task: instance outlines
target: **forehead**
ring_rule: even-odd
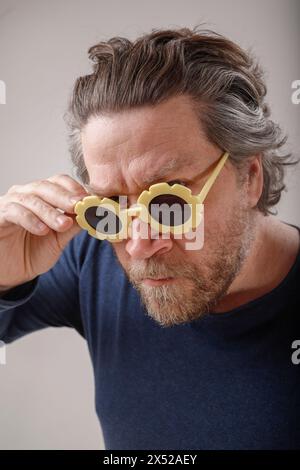
[[[89,174],[90,184],[104,190],[112,190],[112,184],[118,192],[130,188],[134,191],[156,178],[161,178],[175,171],[179,171],[197,164],[204,168],[210,163],[210,157],[213,146],[206,138],[190,101],[181,97],[177,97],[155,106],[138,108],[109,115],[93,117],[82,131],[82,145],[85,163]]]

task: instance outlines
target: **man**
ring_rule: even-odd
[[[107,449],[300,449],[300,370],[292,361],[292,343],[300,337],[299,302],[299,228],[287,224],[272,215],[271,209],[279,200],[283,189],[284,165],[293,163],[290,157],[279,153],[285,141],[278,126],[273,122],[265,98],[266,90],[261,71],[252,57],[226,38],[211,32],[181,29],[155,31],[132,42],[124,38],[116,38],[97,44],[88,51],[94,64],[93,74],[77,79],[67,116],[70,129],[70,149],[81,183],[63,174],[22,186],[13,186],[0,200],[1,311],[0,339],[8,343],[25,334],[49,326],[71,326],[87,340],[95,372],[96,406]],[[204,201],[204,245],[197,249],[187,249],[188,232],[177,238],[173,234],[153,236],[153,226],[134,212],[129,212],[131,223],[123,238],[110,241],[109,237],[92,237],[76,223],[75,216],[90,197],[108,198],[117,203],[125,195],[129,211],[145,193],[150,201],[156,184],[167,182],[170,193],[183,194],[186,187],[193,196],[199,194],[223,157],[222,164]],[[92,223],[84,210],[77,221],[88,230]],[[141,226],[149,236],[141,236]]]

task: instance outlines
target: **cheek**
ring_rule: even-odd
[[[222,185],[218,186],[218,190],[209,194],[204,204],[204,208],[205,226],[209,228],[212,227],[223,227],[232,216],[236,207],[238,207],[241,203],[242,192],[240,188],[238,188],[234,175],[232,175],[231,178],[227,178]]]

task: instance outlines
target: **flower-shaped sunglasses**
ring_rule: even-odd
[[[149,189],[142,192],[138,198],[137,203],[128,208],[123,208],[119,202],[106,197],[102,198],[95,195],[86,196],[75,205],[76,220],[79,225],[95,238],[112,242],[119,242],[127,238],[130,231],[130,225],[132,221],[132,217],[137,216],[157,232],[161,233],[184,234],[197,228],[203,219],[204,209],[204,200],[229,156],[226,151],[217,162],[202,189],[198,195],[192,195],[191,190],[183,185],[177,183],[172,185],[164,182],[151,185]]]

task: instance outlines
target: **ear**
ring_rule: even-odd
[[[249,160],[247,178],[248,179],[247,190],[249,206],[252,208],[256,207],[257,204],[261,196],[263,189],[263,173],[262,158],[261,153],[253,157]]]

